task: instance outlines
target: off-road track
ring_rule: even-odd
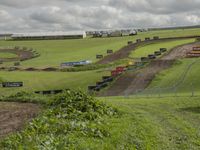
[[[0,49],[0,53],[11,53],[16,55],[16,57],[10,58],[1,58],[0,56],[0,61],[5,62],[21,61],[27,60],[32,58],[34,57],[34,53],[30,51],[28,51],[17,49]]]
[[[29,121],[33,118],[36,117],[40,110],[40,107],[34,104],[23,103],[19,103],[9,102],[11,103],[5,102],[0,102],[0,139],[12,133],[13,132],[19,131],[24,127],[25,123]]]
[[[107,90],[101,93],[100,92],[100,96],[120,96],[133,94],[143,90],[148,87],[148,86],[157,74],[163,70],[168,68],[171,67],[176,59],[180,59],[186,57],[186,53],[191,51],[193,46],[198,45],[200,44],[200,42],[198,43],[199,42],[195,43],[194,43],[176,47],[172,49],[169,53],[167,53],[162,57],[159,59],[155,60],[151,62],[145,67],[144,68],[137,71],[128,71],[123,75],[118,78]]]
[[[97,64],[105,64],[113,62],[117,60],[124,59],[124,58],[128,58],[131,52],[137,49],[139,46],[143,46],[149,44],[157,42],[164,42],[177,40],[193,38],[199,38],[199,36],[187,36],[185,37],[173,37],[167,38],[153,39],[147,41],[143,41],[136,43],[130,44],[126,46],[125,46],[116,52],[110,55],[105,56],[104,58],[97,62]]]

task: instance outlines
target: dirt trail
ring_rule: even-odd
[[[169,41],[178,40],[192,38],[197,38],[200,36],[188,36],[184,37],[176,37],[166,38],[162,38],[155,40],[154,39],[146,41],[138,42],[140,43],[135,43],[135,41],[133,41],[133,44],[128,44],[130,45],[125,46],[116,52],[110,55],[105,56],[104,58],[97,62],[97,64],[105,64],[110,63],[117,60],[127,58],[130,54],[133,51],[140,46],[156,42],[165,42]]]
[[[136,71],[130,71],[126,72],[123,76],[119,77],[113,85],[107,90],[101,93],[100,96],[119,96],[133,94],[139,91],[141,91],[145,89],[151,82],[154,78],[156,74],[157,74],[163,70],[168,68],[172,66],[175,60],[178,59],[186,57],[186,53],[192,50],[192,47],[196,45],[199,45],[200,43],[192,43],[194,44],[189,44],[182,46],[175,47],[175,48],[161,58],[157,60],[152,61],[148,66],[135,72]]]
[[[39,112],[40,109],[39,106],[38,106],[34,104],[23,103],[19,103],[9,102],[11,103],[5,102],[0,102],[0,139],[4,137],[13,132],[19,131],[23,127],[25,123],[29,121],[33,118],[36,117]]]
[[[17,55],[16,57],[10,58],[0,58],[1,61],[5,62],[20,61],[21,61],[33,58],[34,57],[34,53],[30,51],[21,50],[15,49],[0,49],[0,53],[12,53]]]

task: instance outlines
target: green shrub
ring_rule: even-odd
[[[27,147],[30,149],[60,149],[58,148],[67,149],[74,149],[78,145],[79,137],[96,138],[101,138],[105,137],[110,136],[106,125],[105,118],[117,115],[117,110],[105,105],[105,104],[82,92],[78,91],[67,91],[60,94],[51,99],[47,105],[48,109],[40,116],[27,125],[24,131],[13,135],[3,140],[0,145],[5,148],[10,149],[26,149]]]

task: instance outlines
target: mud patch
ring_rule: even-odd
[[[10,62],[19,61],[23,61],[34,58],[38,55],[33,54],[35,53],[34,52],[26,50],[15,49],[15,48],[13,49],[0,49],[0,53],[11,53],[17,55],[17,57],[9,58],[0,58],[0,61],[3,62]]]
[[[25,124],[33,118],[37,116],[40,110],[40,108],[38,105],[25,103],[19,103],[9,102],[11,103],[4,102],[0,102],[0,139],[14,132],[19,131],[23,128]]]

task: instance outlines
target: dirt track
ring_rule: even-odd
[[[122,48],[116,52],[110,55],[105,56],[102,60],[98,61],[97,64],[105,64],[110,63],[117,60],[121,59],[128,58],[131,52],[135,50],[139,46],[152,43],[157,42],[165,42],[170,41],[184,39],[193,38],[200,37],[198,36],[189,36],[185,37],[177,37],[165,38],[161,38],[157,40],[153,40],[153,39],[148,41],[144,41],[137,43],[136,44],[134,40],[133,43],[134,44],[130,44]]]
[[[100,94],[100,96],[119,96],[133,94],[139,91],[141,91],[145,89],[151,82],[154,78],[156,74],[157,74],[163,70],[168,68],[172,66],[175,60],[178,59],[186,57],[186,53],[192,50],[192,47],[196,45],[199,45],[200,43],[192,43],[194,44],[189,44],[182,46],[177,47],[173,49],[167,54],[165,55],[161,58],[157,60],[153,61],[146,67],[138,71],[129,71],[122,76],[118,78],[114,84],[107,90]]]
[[[17,57],[11,58],[0,58],[1,61],[5,62],[20,61],[21,61],[33,58],[34,57],[34,53],[30,51],[21,50],[15,49],[0,49],[0,53],[12,53],[17,55]]]
[[[34,104],[15,103],[11,102],[10,103],[4,102],[0,102],[0,139],[13,132],[18,131],[24,126],[25,122],[30,121],[30,119],[35,118],[38,113],[40,109],[39,106],[38,106]]]

